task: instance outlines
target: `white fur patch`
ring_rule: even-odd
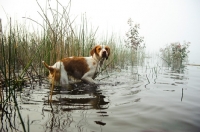
[[[53,68],[60,69],[60,84],[63,85],[69,84],[68,77],[66,70],[64,68],[63,62],[59,61],[60,62],[57,62],[52,66]]]

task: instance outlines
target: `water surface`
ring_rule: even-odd
[[[115,132],[119,131],[130,132],[134,131],[139,132],[200,132],[200,95],[200,67],[194,66],[187,66],[183,72],[173,71],[169,68],[165,67],[138,67],[138,71],[132,70],[132,67],[128,67],[122,70],[111,71],[108,78],[107,74],[99,76],[99,79],[104,78],[99,86],[93,86],[81,83],[74,84],[67,88],[55,87],[53,94],[53,99],[52,104],[48,103],[49,91],[50,85],[44,80],[41,87],[36,82],[34,87],[26,87],[23,91],[17,98],[19,103],[19,107],[26,125],[29,118],[30,131],[44,132],[45,131],[59,131],[82,132]],[[2,131],[22,130],[20,122],[13,103],[11,103],[6,109],[8,113],[2,115],[0,127]]]

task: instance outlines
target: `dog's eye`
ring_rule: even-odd
[[[101,49],[102,48],[97,49],[100,51]]]
[[[107,51],[109,51],[109,48],[107,47],[104,49]]]

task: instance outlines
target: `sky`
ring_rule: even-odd
[[[191,42],[190,49],[189,58],[189,62],[193,64],[200,64],[200,51],[200,0],[71,0],[70,16],[72,19],[76,18],[77,24],[83,14],[86,14],[87,22],[93,26],[91,27],[98,28],[97,35],[102,37],[111,35],[113,34],[120,37],[123,41],[125,39],[125,35],[128,30],[128,26],[127,21],[130,17],[135,24],[140,24],[140,28],[139,32],[141,36],[143,36],[147,48],[146,51],[151,52],[159,52],[159,49],[164,47],[168,44],[175,42],[179,42],[182,44],[184,41]],[[6,19],[10,17],[14,20],[16,20],[23,23],[24,19],[21,17],[29,17],[39,22],[42,21],[38,11],[41,11],[38,6],[36,0],[0,0],[0,19],[1,17],[4,29],[7,23]],[[42,8],[46,8],[45,7],[46,0],[38,0]],[[62,5],[67,6],[70,0],[59,0]],[[55,0],[49,0],[51,5],[56,7]]]

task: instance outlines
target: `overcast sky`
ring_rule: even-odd
[[[86,14],[88,23],[93,25],[94,29],[98,27],[98,35],[106,36],[112,34],[112,33],[123,38],[128,28],[127,21],[130,17],[136,23],[140,24],[140,28],[139,32],[141,36],[144,36],[146,45],[147,47],[147,51],[157,51],[164,46],[173,42],[178,42],[183,43],[183,41],[187,41],[191,42],[190,49],[190,63],[200,64],[200,9],[200,0],[72,0],[71,5],[70,16],[73,18],[80,16],[85,13]],[[6,17],[12,17],[13,20],[17,20],[19,22],[24,22],[22,17],[26,16],[38,21],[42,20],[37,11],[41,11],[40,10],[35,0],[0,0],[0,17],[2,20],[3,25],[6,25]],[[45,7],[46,0],[38,0],[42,7]],[[69,1],[67,0],[59,0],[63,5],[67,6]],[[55,0],[50,0],[52,5],[54,5]],[[78,17],[76,21],[79,21]]]

